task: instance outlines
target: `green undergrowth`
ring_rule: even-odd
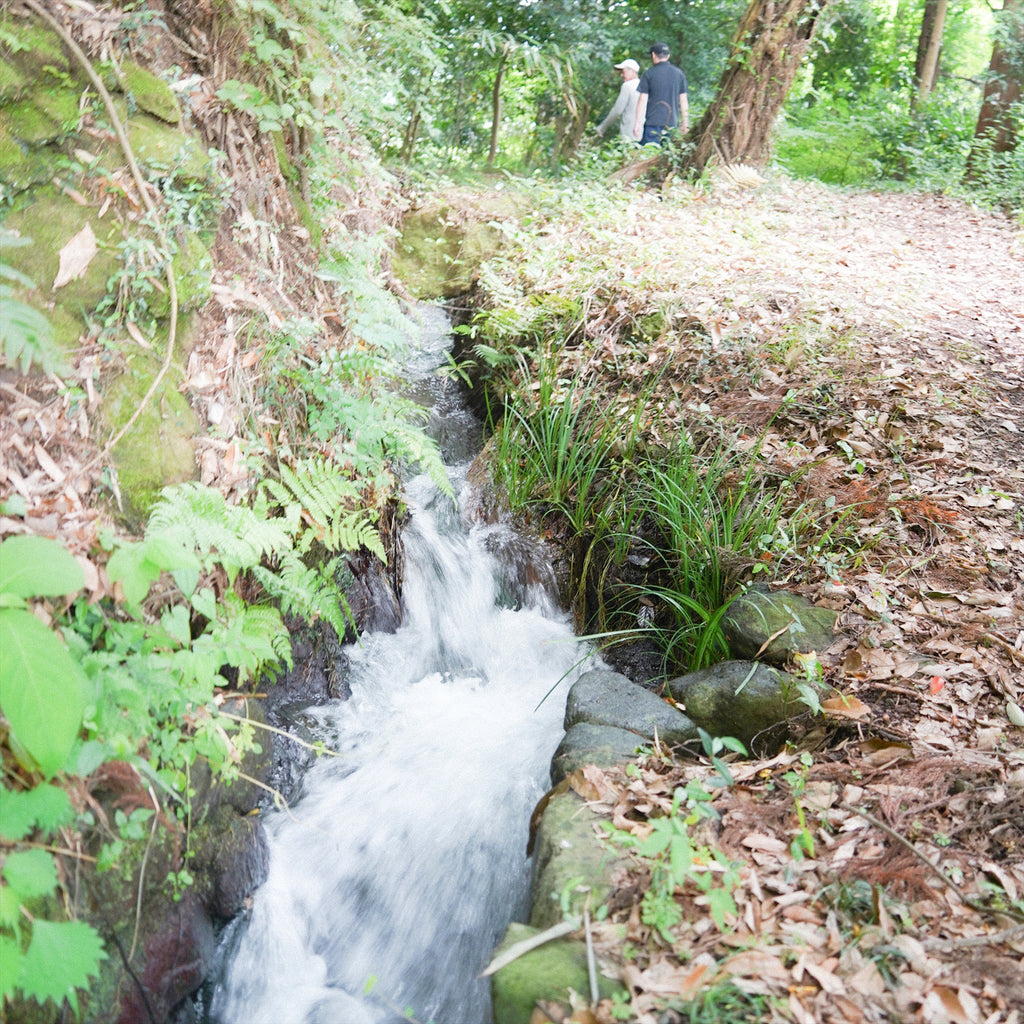
[[[796,496],[795,480],[772,477],[757,444],[738,445],[739,434],[697,443],[687,430],[657,422],[656,377],[640,392],[609,393],[608,384],[593,377],[558,378],[555,358],[543,355],[519,378],[536,386],[510,389],[506,403],[492,416],[491,460],[493,480],[514,513],[531,512],[573,552],[576,615],[590,632],[630,639],[645,634],[657,640],[668,669],[703,667],[729,656],[720,624],[727,604],[749,581],[768,581],[793,568],[820,546],[826,530],[837,531]]]

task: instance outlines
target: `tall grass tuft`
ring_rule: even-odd
[[[644,522],[652,557],[659,568],[650,580],[627,587],[625,603],[637,609],[646,604],[659,610],[647,620],[665,655],[666,667],[702,668],[729,655],[721,627],[723,612],[738,588],[741,575],[757,569],[761,553],[770,550],[786,511],[788,486],[772,486],[759,472],[758,449],[743,453],[720,449],[707,454],[697,452],[687,437],[683,436],[660,458],[644,457],[637,466],[636,493],[630,507]]]

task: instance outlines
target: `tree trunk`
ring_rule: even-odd
[[[1018,55],[1024,47],[1024,0],[1006,0],[1000,17],[1005,21],[1005,45],[998,36],[993,48],[989,72],[965,175],[965,180],[972,181],[983,177],[986,155],[1014,152],[1017,144],[1017,131],[1010,107],[1021,100],[1021,62]]]
[[[726,68],[719,82],[716,96],[689,137],[695,146],[684,159],[683,169],[701,173],[715,155],[725,164],[745,163],[760,169],[767,163],[775,120],[786,98],[811,41],[818,18],[830,0],[752,0],[738,27]]]
[[[916,88],[913,106],[915,110],[927,100],[934,88],[940,57],[945,18],[948,10],[948,0],[926,0],[918,43],[915,67],[915,84]]]
[[[496,157],[502,110],[501,91],[504,75],[507,67],[508,59],[507,55],[503,53],[500,58],[496,72],[492,95],[492,120],[489,151],[487,159],[487,167],[492,168]]]

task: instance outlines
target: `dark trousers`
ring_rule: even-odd
[[[653,125],[645,123],[640,143],[641,146],[650,144],[665,145],[673,129],[671,126],[661,125]]]

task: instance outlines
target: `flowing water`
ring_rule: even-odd
[[[490,1018],[489,984],[477,978],[510,919],[525,910],[530,871],[525,851],[530,811],[549,784],[548,765],[560,736],[566,691],[582,653],[565,616],[553,603],[551,586],[528,581],[540,575],[529,541],[513,536],[505,526],[472,523],[422,475],[408,482],[406,496],[412,515],[403,537],[406,558],[402,626],[395,634],[368,634],[351,650],[350,700],[305,711],[322,740],[342,756],[321,758],[307,774],[299,802],[267,818],[271,866],[213,1000],[211,1015],[216,1024],[376,1024],[413,1018],[443,1024],[485,1024]],[[472,505],[465,472],[480,440],[480,426],[458,401],[455,387],[431,372],[446,361],[447,326],[438,310],[425,310],[422,343],[409,369],[416,399],[428,405],[462,508]]]

